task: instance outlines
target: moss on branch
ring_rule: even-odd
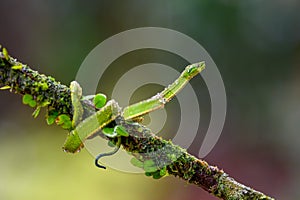
[[[38,73],[38,72],[31,69],[26,65],[19,62],[15,59],[3,53],[3,49],[1,47],[0,60],[0,88],[4,89],[8,89],[13,92],[23,95],[27,94],[32,96],[35,101],[37,105],[47,105],[48,108],[56,110],[60,114],[66,113],[71,115],[72,106],[70,96],[70,88],[56,81],[53,77]]]
[[[121,137],[121,144],[123,148],[137,158],[142,159],[150,159],[154,161],[156,166],[166,166],[168,174],[178,177],[200,187],[219,198],[231,200],[249,199],[262,199],[268,200],[274,199],[239,183],[234,180],[221,170],[214,166],[209,165],[206,161],[201,160],[186,152],[186,150],[174,144],[170,141],[166,141],[152,133],[150,129],[139,124],[132,124],[128,123],[121,117],[115,119],[125,127],[130,134],[128,137]],[[48,113],[55,112],[57,115],[64,114],[68,116],[72,119],[72,107],[69,87],[63,85],[50,76],[46,76],[31,69],[27,66],[10,57],[5,49],[1,47],[0,50],[0,89],[8,89],[13,92],[23,95],[28,95],[25,102],[29,103],[33,101],[32,107],[47,107]],[[93,109],[89,101],[85,102],[86,110]]]

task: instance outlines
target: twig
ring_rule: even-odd
[[[186,150],[153,134],[151,130],[139,124],[130,124],[120,117],[117,120],[131,133],[129,137],[121,137],[121,144],[126,151],[131,152],[134,156],[137,153],[145,157],[149,157],[155,160],[157,165],[166,165],[167,172],[171,175],[177,176],[184,180],[201,187],[208,192],[220,198],[233,200],[248,199],[263,199],[268,200],[274,199],[239,183],[221,170],[214,166],[210,166],[208,163],[193,156],[186,152]],[[0,50],[0,89],[10,89],[10,91],[23,95],[27,94],[31,95],[36,104],[47,107],[48,111],[55,111],[59,114],[65,114],[72,118],[72,107],[70,97],[70,88],[56,81],[52,77],[43,75],[10,57],[5,49],[1,47]],[[91,105],[86,101],[86,108]],[[159,159],[156,159],[158,155],[157,152],[159,152]]]

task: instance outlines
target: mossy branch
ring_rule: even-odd
[[[145,156],[151,157],[155,161],[155,155],[151,156],[151,152],[160,151],[160,160],[171,160],[166,167],[168,174],[180,177],[180,178],[198,186],[210,193],[222,199],[238,200],[243,199],[263,199],[267,200],[274,199],[249,187],[243,185],[237,182],[222,170],[210,165],[206,162],[195,157],[182,148],[158,137],[145,127],[140,125],[137,126],[126,123],[121,117],[117,119],[125,128],[131,132],[130,137],[121,137],[121,144],[125,150],[133,154],[138,153],[141,155],[146,152]],[[27,66],[19,62],[15,59],[9,56],[5,48],[0,47],[0,90],[8,89],[13,92],[24,95],[23,101],[33,107],[37,107],[37,112],[33,116],[37,116],[39,109],[46,106],[48,114],[53,111],[58,115],[64,114],[72,120],[72,107],[69,87],[61,84],[51,77],[40,74]],[[85,107],[92,106],[87,100]],[[169,156],[170,154],[175,155],[176,160]],[[31,98],[24,98],[26,94]],[[158,160],[156,164],[160,164]],[[163,152],[167,152],[165,155]]]

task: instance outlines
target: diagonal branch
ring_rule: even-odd
[[[182,148],[153,134],[147,127],[137,124],[129,124],[120,116],[117,123],[121,123],[126,129],[130,131],[130,136],[121,138],[121,144],[125,150],[132,153],[133,155],[138,154],[155,160],[159,152],[160,157],[156,164],[161,165],[167,165],[166,169],[169,174],[182,179],[198,186],[217,197],[224,199],[264,199],[268,200],[274,199],[239,183],[221,170],[214,166],[209,165],[208,163],[195,157]],[[40,106],[41,107],[47,107],[48,112],[55,111],[59,115],[64,114],[72,118],[72,107],[69,87],[63,85],[50,76],[46,76],[33,70],[9,56],[6,50],[0,46],[0,89],[8,89],[13,92],[23,95],[31,95],[35,103],[32,107]],[[86,107],[92,107],[90,103],[86,102]]]

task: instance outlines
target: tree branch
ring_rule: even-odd
[[[150,129],[137,123],[133,124],[127,123],[122,117],[118,117],[116,120],[131,132],[128,137],[121,137],[121,144],[125,150],[132,153],[132,155],[137,157],[137,155],[154,160],[157,166],[167,166],[166,169],[169,174],[187,181],[200,187],[219,198],[232,200],[235,199],[264,199],[268,200],[274,199],[239,183],[221,170],[214,166],[210,166],[208,163],[193,156],[186,152],[186,150],[153,134]],[[46,76],[33,70],[9,56],[6,50],[0,46],[0,89],[10,89],[10,91],[23,95],[27,94],[32,96],[32,99],[37,103],[31,107],[41,106],[42,107],[47,107],[48,114],[54,111],[58,113],[58,115],[63,114],[67,115],[72,119],[72,107],[69,87],[63,85],[50,76]],[[86,107],[91,107],[90,103],[86,101]]]

